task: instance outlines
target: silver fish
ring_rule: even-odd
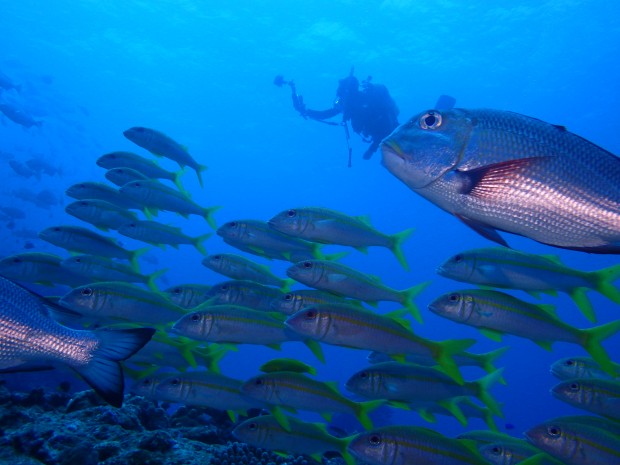
[[[82,315],[98,318],[155,324],[161,324],[172,323],[178,319],[185,313],[183,309],[169,301],[165,294],[146,290],[141,287],[120,281],[118,282],[99,282],[74,288],[62,297],[58,303],[63,307],[72,310]]]
[[[394,175],[414,191],[458,218],[488,239],[506,245],[497,230],[520,235],[552,246],[596,253],[620,253],[620,158],[561,127],[516,113],[486,109],[474,110],[452,109],[445,111],[432,110],[421,113],[402,125],[382,142],[383,164]]]
[[[135,271],[138,270],[137,258],[144,253],[148,249],[127,250],[120,246],[116,240],[99,234],[82,227],[76,226],[63,225],[59,226],[49,227],[39,232],[39,237],[44,240],[52,244],[70,251],[93,254],[110,258],[118,258],[130,260]]]
[[[616,421],[620,421],[620,382],[612,380],[585,378],[582,379],[576,378],[563,381],[554,386],[551,390],[553,396],[571,405],[608,418]]]
[[[597,427],[566,421],[562,417],[546,421],[530,429],[524,433],[528,441],[567,465],[615,465],[620,463],[620,437]]]
[[[193,308],[207,301],[212,297],[209,293],[211,286],[203,284],[183,284],[168,288],[163,291],[173,303],[185,309]]]
[[[89,200],[96,199],[108,202],[122,208],[135,209],[141,209],[144,207],[140,203],[122,195],[118,190],[106,184],[98,182],[92,182],[88,181],[72,185],[65,191],[66,195],[77,200]]]
[[[361,463],[372,465],[412,465],[416,464],[435,465],[480,465],[485,463],[475,448],[470,442],[447,437],[435,431],[426,428],[410,426],[388,426],[361,433],[351,440],[347,450]]]
[[[318,207],[303,207],[305,208],[290,209],[279,213],[268,221],[269,226],[280,232],[296,237],[310,241],[328,244],[336,244],[350,246],[357,248],[366,254],[368,246],[378,246],[385,247],[392,251],[405,270],[409,270],[402,248],[403,244],[414,230],[410,229],[391,235],[386,234],[374,228],[367,217],[359,216],[352,216],[330,209]]]
[[[162,168],[154,161],[140,156],[134,153],[125,151],[117,151],[102,155],[96,160],[97,165],[109,170],[116,169],[124,169],[135,170],[146,178],[151,179],[166,179],[172,181],[182,191],[183,189],[180,180],[183,170],[176,172],[171,172]],[[109,179],[107,173],[105,177]]]
[[[75,217],[93,225],[98,228],[107,231],[110,229],[116,230],[125,224],[133,221],[137,221],[137,217],[136,213],[117,206],[109,202],[96,199],[85,199],[76,201],[69,204],[65,207],[65,211],[69,214]]]
[[[178,249],[179,245],[185,244],[194,246],[201,254],[206,255],[206,251],[204,247],[203,242],[211,236],[211,232],[194,237],[191,237],[183,233],[181,229],[177,227],[159,223],[154,221],[142,221],[134,219],[133,221],[126,222],[117,228],[119,234],[138,240],[155,245],[167,245]]]
[[[207,167],[198,163],[189,153],[187,149],[166,135],[159,131],[153,129],[142,127],[133,127],[123,132],[125,137],[139,146],[144,148],[157,156],[168,158],[178,163],[180,167],[188,166],[195,170],[200,184],[203,187],[203,182],[201,174]]]
[[[207,256],[202,260],[202,264],[206,267],[225,276],[238,280],[249,280],[261,284],[280,288],[283,292],[287,292],[291,285],[296,282],[291,279],[283,279],[273,274],[267,266],[255,262],[241,255],[228,253],[220,253]]]
[[[590,357],[582,356],[574,356],[560,359],[556,361],[551,365],[550,370],[551,374],[562,380],[567,380],[575,378],[586,378],[609,379],[614,379],[619,380],[620,378],[612,376],[604,371],[596,361]],[[615,368],[617,373],[620,373],[620,364],[612,363]]]
[[[142,204],[148,217],[151,213],[151,210],[159,210],[176,212],[183,216],[187,217],[192,214],[201,216],[208,222],[210,226],[216,229],[215,221],[212,216],[214,211],[221,207],[203,207],[194,202],[185,194],[172,188],[168,187],[156,180],[151,179],[142,181],[134,181],[127,184],[120,188],[120,193],[126,197]]]
[[[272,415],[262,415],[251,418],[236,426],[232,433],[239,440],[257,447],[280,451],[287,453],[306,454],[312,456],[318,463],[322,462],[321,457],[324,453],[334,451],[341,453],[348,465],[354,465],[355,461],[346,450],[349,439],[345,438],[338,438],[329,434],[325,425],[321,423],[314,423],[304,422],[289,416],[287,422],[291,425],[289,432],[279,424],[277,418]]]
[[[8,280],[0,277],[0,371],[18,371],[25,366],[64,364],[78,372],[106,401],[115,406],[121,406],[123,397],[123,375],[119,361],[125,360],[144,346],[150,339],[154,332],[152,328],[138,328],[123,330],[106,330],[92,331],[71,329],[61,325],[51,318],[47,307],[48,303],[44,304],[43,299]]]
[[[131,168],[123,167],[119,167],[117,168],[113,168],[108,170],[105,174],[105,178],[117,186],[121,187],[129,182],[149,179],[148,177],[136,170]]]
[[[254,309],[268,312],[272,311],[271,302],[275,299],[281,298],[282,292],[275,288],[247,280],[230,280],[214,284],[208,292],[209,300],[209,305],[228,304],[249,307]]]

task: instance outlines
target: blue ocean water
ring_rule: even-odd
[[[381,166],[379,153],[367,162],[360,158],[367,145],[352,133],[353,165],[348,168],[345,136],[342,129],[304,120],[292,109],[289,90],[272,85],[275,74],[293,80],[310,108],[330,108],[338,81],[354,66],[356,75],[386,85],[400,108],[400,122],[433,105],[439,94],[454,95],[458,107],[510,110],[559,124],[616,154],[620,153],[618,133],[620,27],[615,19],[620,11],[616,2],[567,0],[475,2],[355,1],[271,1],[201,2],[196,0],[4,2],[0,19],[0,70],[22,87],[1,97],[16,100],[43,125],[26,129],[0,116],[1,205],[22,208],[26,217],[0,229],[3,256],[25,251],[26,243],[36,251],[63,252],[36,238],[36,232],[50,225],[82,223],[64,212],[64,189],[79,181],[104,181],[104,171],[94,163],[101,154],[116,150],[139,150],[121,134],[132,125],[157,128],[187,146],[193,157],[209,167],[202,190],[191,170],[182,179],[195,201],[206,206],[223,206],[216,214],[218,224],[237,219],[266,219],[287,208],[310,205],[327,207],[355,215],[369,215],[375,227],[390,234],[415,226],[416,231],[404,248],[413,270],[405,272],[388,251],[372,248],[367,256],[353,250],[342,262],[377,277],[399,290],[430,279],[432,283],[417,300],[426,323],[414,326],[419,334],[432,339],[474,337],[479,341],[472,349],[481,353],[506,345],[511,348],[499,361],[508,385],[496,385],[491,391],[502,404],[506,418],[497,421],[501,429],[517,435],[545,418],[578,412],[551,397],[549,390],[557,381],[549,374],[549,365],[560,357],[585,354],[581,348],[558,342],[549,353],[533,343],[510,336],[497,344],[470,328],[435,317],[424,307],[439,294],[468,286],[436,276],[435,267],[460,250],[493,245],[408,189]],[[244,347],[222,360],[222,373],[241,379],[250,378],[267,359],[281,356],[296,357],[317,367],[319,379],[341,382],[365,363],[366,352],[326,346],[327,364],[321,366],[304,347],[288,343],[281,354],[267,348]],[[225,279],[200,265],[201,257],[193,248],[182,248],[178,251],[153,249],[142,263],[144,271],[169,268],[159,286],[196,282],[212,284]],[[618,263],[618,256],[597,256],[551,248],[520,237],[506,236],[513,247],[527,252],[559,255],[567,265],[592,271]],[[10,157],[22,161],[36,155],[58,166],[61,173],[39,179],[19,177],[7,164]],[[590,326],[567,296],[541,298],[540,302],[553,303],[564,320],[579,327]],[[163,218],[192,235],[204,233],[208,227],[203,220],[170,215]],[[620,316],[618,305],[590,292],[600,323]],[[426,424],[414,412],[392,411],[390,421],[397,424]],[[453,419],[442,419],[432,427],[450,436],[466,430]],[[209,253],[237,252],[215,235],[205,243]],[[49,189],[50,203],[39,207],[23,197]],[[615,337],[604,344],[617,362],[620,337]],[[272,269],[283,275],[287,263],[271,262]],[[467,429],[485,428],[483,423],[473,419]],[[380,304],[379,311],[395,310],[397,304]],[[177,170],[175,163],[161,159],[162,167]],[[122,238],[129,249],[143,244]],[[514,295],[534,301],[523,292]],[[473,370],[470,379],[482,374]]]

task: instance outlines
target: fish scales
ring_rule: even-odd
[[[348,449],[358,461],[372,465],[409,465],[413,464],[460,465],[481,465],[485,463],[484,459],[474,450],[468,448],[465,442],[450,438],[425,428],[410,426],[387,426],[357,435],[350,443]]]
[[[138,328],[123,330],[105,330],[93,331],[72,329],[58,323],[49,316],[48,303],[44,303],[43,298],[32,293],[4,278],[0,278],[0,369],[12,369],[16,371],[34,366],[44,366],[62,363],[77,371],[105,400],[115,406],[120,407],[123,399],[123,377],[121,367],[118,362],[126,359],[143,347],[152,337],[154,330],[150,328]]]
[[[384,165],[412,189],[441,208],[457,216],[488,238],[501,242],[496,230],[518,234],[553,246],[599,253],[620,253],[620,160],[612,154],[563,128],[515,113],[492,110],[474,110],[455,109],[441,113],[442,122],[435,132],[425,132],[418,124],[418,116],[405,124],[383,143]],[[431,161],[431,152],[440,160]],[[436,137],[444,137],[440,143]]]

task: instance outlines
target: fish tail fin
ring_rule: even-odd
[[[332,261],[337,261],[346,256],[349,255],[349,251],[342,251],[344,252],[340,252],[329,254],[324,255],[324,259]]]
[[[313,354],[321,363],[325,363],[325,357],[321,346],[319,342],[315,340],[311,340],[309,339],[304,341],[304,343],[310,350]]]
[[[443,401],[439,401],[438,404],[445,408],[449,412],[464,426],[467,426],[468,422],[467,418],[462,411],[458,404],[458,397]]]
[[[203,255],[207,256],[207,252],[203,244],[204,240],[205,241],[212,236],[212,233],[206,233],[191,239],[192,243],[197,250]]]
[[[417,413],[419,414],[422,419],[429,423],[436,423],[437,419],[434,414],[430,412],[427,408],[423,407],[417,409]]]
[[[454,360],[453,355],[461,353],[473,345],[477,341],[474,339],[457,339],[438,342],[435,348],[433,356],[445,373],[458,383],[462,385],[465,383],[460,371],[459,367]]]
[[[290,290],[292,285],[293,285],[297,282],[291,278],[285,278],[287,279],[283,279],[282,284],[280,287],[280,291],[284,293],[288,293]]]
[[[140,257],[150,250],[150,247],[145,247],[133,251],[131,252],[130,261],[132,269],[136,272],[139,273],[139,267],[138,258]]]
[[[391,236],[392,242],[390,249],[396,257],[398,261],[401,265],[405,271],[409,271],[410,269],[405,257],[402,247],[403,243],[408,239],[415,230],[415,228],[411,228],[395,234]]]
[[[612,283],[620,278],[620,264],[618,264],[613,266],[602,269],[593,273],[596,278],[596,285],[595,289],[603,295],[614,302],[620,304],[620,289]]]
[[[184,167],[179,170],[173,173],[173,178],[172,180],[173,182],[180,192],[186,194],[187,192],[181,182],[181,178],[185,173],[185,167]]]
[[[581,287],[572,289],[569,293],[570,296],[576,304],[582,313],[588,320],[592,322],[596,322],[596,318],[593,307],[586,294],[587,289]]]
[[[207,170],[208,166],[204,165],[199,164],[195,169],[199,183],[202,189],[204,186],[203,182],[202,173],[203,171]]]
[[[620,320],[616,320],[602,325],[587,329],[580,330],[584,336],[582,345],[585,349],[600,366],[605,372],[614,377],[620,375],[608,354],[601,344],[604,340],[614,335],[620,331]]]
[[[341,439],[341,445],[338,451],[341,455],[347,465],[355,465],[358,463],[348,450],[348,446],[357,435],[353,435]],[[317,461],[320,463],[322,460]]]
[[[312,243],[311,246],[311,254],[314,259],[321,260],[325,260],[326,258],[322,250],[323,245],[318,243]]]
[[[357,403],[358,408],[356,410],[356,416],[358,420],[366,430],[370,430],[374,427],[372,421],[370,418],[369,413],[374,410],[383,405],[385,405],[386,401],[382,399],[362,402]]]
[[[153,366],[142,368],[144,369],[133,369],[127,366],[123,366],[123,373],[130,377],[130,378],[138,380],[148,377],[152,375],[159,370],[160,366],[154,365]]]
[[[212,207],[207,207],[203,208],[203,217],[207,222],[211,228],[215,230],[217,229],[217,225],[214,218],[213,217],[213,213],[217,211],[223,207],[219,206],[214,206]]]
[[[493,431],[498,432],[499,430],[495,421],[493,412],[488,408],[483,408],[482,417],[483,420],[487,425],[491,431]],[[501,404],[498,404],[500,407],[501,408]]]
[[[169,270],[166,268],[158,270],[151,274],[147,276],[147,286],[152,290],[156,292],[159,292],[159,290],[156,284],[155,285],[155,280],[159,278],[167,272]]]
[[[509,350],[509,346],[505,346],[498,349],[478,355],[480,358],[481,366],[487,373],[491,373],[496,372],[497,368],[493,363],[507,351]],[[506,385],[507,384],[505,380],[502,375],[498,381],[502,384]]]
[[[134,328],[119,330],[104,330],[94,331],[100,342],[92,355],[92,359],[86,365],[74,368],[95,391],[105,400],[113,406],[118,407],[122,406],[124,384],[121,366],[119,362],[128,358],[142,348],[151,338],[155,331],[151,328]]]
[[[411,314],[418,322],[423,323],[420,311],[413,299],[423,291],[430,283],[430,281],[426,281],[409,288],[404,291],[404,300],[403,305],[408,309]]]
[[[479,388],[478,397],[484,405],[486,405],[492,413],[502,418],[503,416],[500,406],[494,398],[490,395],[489,389],[492,385],[500,380],[502,376],[503,368],[499,369],[486,375],[475,382]]]
[[[203,348],[199,347],[194,350],[203,362],[204,360],[204,365],[211,371],[216,373],[220,373],[219,363],[230,351],[229,347],[211,344],[207,347]]]

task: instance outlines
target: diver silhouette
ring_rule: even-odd
[[[399,125],[398,118],[399,110],[385,85],[372,83],[371,75],[360,83],[353,73],[355,69],[351,68],[349,75],[339,81],[335,99],[332,107],[325,110],[314,110],[306,108],[303,97],[297,93],[293,80],[287,81],[279,74],[274,80],[274,84],[280,87],[286,83],[291,87],[293,106],[305,119],[311,119],[331,125],[341,125],[345,128],[345,132],[349,149],[349,167],[351,164],[351,149],[349,143],[348,122],[350,121],[353,131],[361,136],[364,141],[371,144],[363,155],[363,159],[370,159],[379,146],[380,142],[394,130]],[[454,98],[446,96],[441,96],[438,102],[444,108],[454,106]],[[342,113],[342,121],[338,123],[327,120]]]

